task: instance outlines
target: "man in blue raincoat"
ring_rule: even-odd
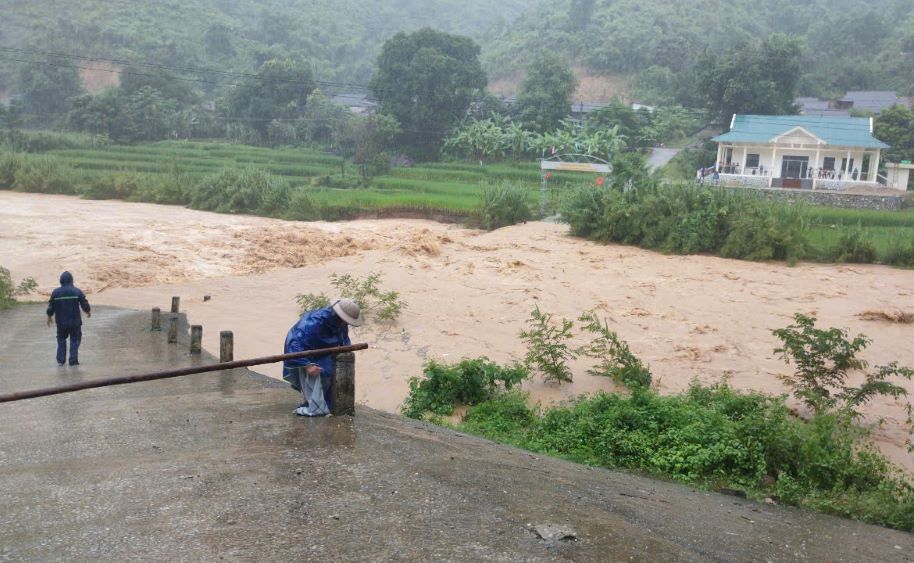
[[[66,271],[60,275],[60,286],[52,292],[46,312],[48,326],[50,326],[52,318],[56,319],[57,335],[57,350],[56,359],[59,366],[63,366],[67,356],[67,338],[70,344],[69,365],[74,366],[79,365],[78,352],[82,335],[81,331],[82,321],[80,308],[86,313],[88,318],[92,316],[90,306],[83,292],[73,285],[73,277],[70,272]]]
[[[305,313],[302,317],[289,331],[285,340],[284,353],[292,353],[310,350],[351,345],[348,333],[348,326],[361,326],[363,322],[358,303],[350,299],[337,299],[330,306]],[[319,416],[328,414],[331,407],[331,387],[335,364],[333,356],[328,355],[285,361],[283,367],[283,377],[296,390],[302,393],[304,400],[295,413],[301,416]]]

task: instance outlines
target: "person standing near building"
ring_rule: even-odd
[[[56,320],[57,334],[57,351],[56,358],[58,366],[63,366],[67,358],[67,341],[69,338],[69,366],[79,365],[78,352],[82,335],[81,331],[82,321],[80,309],[86,313],[87,317],[91,317],[91,308],[83,292],[73,285],[73,277],[70,272],[66,271],[60,275],[60,286],[52,292],[47,309],[47,326],[51,325],[52,319]]]

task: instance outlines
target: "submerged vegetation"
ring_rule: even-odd
[[[546,408],[530,404],[526,395],[514,387],[525,378],[516,365],[500,367],[485,360],[467,360],[449,366],[430,361],[422,378],[413,378],[402,414],[445,424],[440,417],[452,414],[457,405],[469,407],[459,421],[451,423],[457,429],[537,452],[591,465],[639,471],[710,489],[735,489],[755,499],[798,506],[914,532],[914,484],[867,440],[868,429],[860,424],[848,404],[858,405],[876,395],[898,396],[904,394],[888,378],[910,376],[910,370],[891,364],[889,369],[880,368],[859,387],[846,387],[843,376],[866,365],[855,354],[863,349],[860,339],[849,341],[840,329],[817,330],[814,319],[798,316],[796,324],[777,332],[785,346],[780,352],[798,363],[795,375],[784,378],[795,397],[816,407],[808,418],[797,416],[787,403],[787,397],[737,391],[724,382],[708,386],[695,381],[686,392],[664,397],[650,387],[650,372],[621,339],[591,312],[581,316],[585,331],[596,337],[584,350],[598,362],[593,372],[611,376],[628,389],[626,393],[598,393]],[[828,400],[835,385],[841,387],[835,401]],[[528,345],[534,349],[542,346],[534,341]],[[549,318],[537,310],[539,318]]]

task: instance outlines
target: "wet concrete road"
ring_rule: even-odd
[[[298,399],[293,392],[250,371],[236,371],[109,388],[0,405],[0,559],[27,560],[117,559],[162,560],[596,560],[843,560],[902,561],[914,558],[914,540],[904,533],[780,507],[770,507],[626,474],[590,469],[361,408],[355,418],[298,419],[291,412]],[[53,361],[53,332],[44,326],[42,306],[24,306],[0,313],[0,393],[75,381],[191,365],[185,344],[168,347],[163,333],[147,333],[148,314],[99,308],[86,325],[81,367],[58,369]],[[577,541],[542,541],[531,528],[544,523],[568,526],[578,534]]]

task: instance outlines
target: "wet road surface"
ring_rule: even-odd
[[[300,419],[292,415],[298,396],[280,384],[245,369],[123,386],[0,405],[0,559],[279,560],[627,560],[845,560],[902,561],[914,558],[914,541],[909,534],[791,509],[769,506],[622,473],[597,470],[509,448],[447,430],[360,408],[355,418]],[[99,307],[85,326],[80,368],[56,368],[53,334],[44,324],[43,305],[31,305],[0,312],[0,393],[95,378],[181,367],[214,360],[190,358],[183,328],[181,345],[167,345],[164,333],[148,332],[148,314]],[[543,541],[533,530],[542,523],[571,528],[578,539]]]

